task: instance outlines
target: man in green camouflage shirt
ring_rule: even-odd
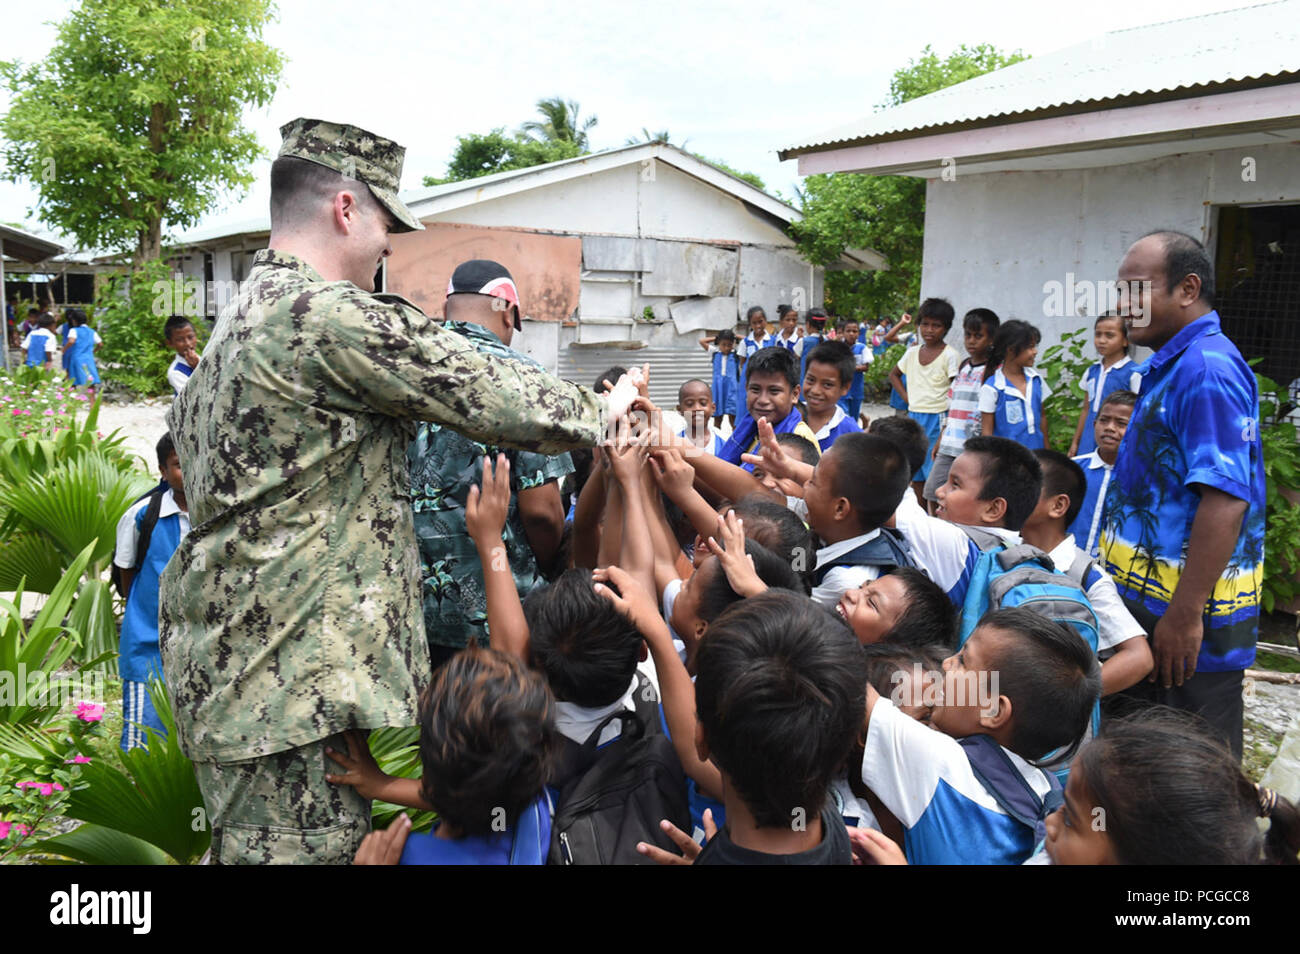
[[[213,829],[212,857],[219,862],[348,862],[370,826],[369,803],[349,787],[328,784],[327,744],[345,751],[341,731],[415,724],[418,695],[430,679],[430,664],[420,616],[418,567],[405,454],[418,420],[454,427],[476,440],[548,453],[594,444],[602,437],[606,416],[622,414],[635,394],[629,379],[609,401],[530,366],[484,358],[465,337],[442,329],[400,296],[373,294],[374,274],[391,249],[389,233],[423,227],[396,197],[404,150],[359,128],[300,118],[281,129],[284,140],[271,174],[271,235],[237,297],[221,314],[202,361],[167,417],[184,472],[193,526],[160,580],[160,642],[180,740],[194,763]]]
[[[415,530],[421,565],[423,611],[432,664],[436,668],[474,639],[480,647],[489,645],[484,575],[476,545],[466,531],[465,509],[471,488],[482,483],[482,463],[485,456],[495,460],[500,449],[439,425],[423,423],[408,451]],[[522,451],[505,451],[510,463],[511,499],[503,534],[503,551],[521,599],[545,581],[538,563],[549,566],[559,550],[565,518],[557,481],[574,471],[568,454],[545,455]],[[447,292],[444,327],[466,337],[484,357],[537,364],[532,359],[509,347],[515,332],[522,330],[519,293],[508,270],[496,262],[477,259],[462,263],[454,271]]]

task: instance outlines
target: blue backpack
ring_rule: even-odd
[[[1096,654],[1099,641],[1099,622],[1087,596],[1084,581],[1093,564],[1091,560],[1078,561],[1064,572],[1057,569],[1049,556],[1038,548],[1023,543],[1009,548],[1000,537],[977,528],[962,527],[981,552],[973,573],[961,614],[958,646],[963,645],[986,613],[997,609],[1019,607],[1027,609],[1074,629]],[[1095,705],[1085,740],[1098,732],[1100,715],[1099,702]],[[1062,778],[1068,771],[1068,765],[1052,763],[1049,770]]]

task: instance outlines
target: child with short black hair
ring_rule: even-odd
[[[981,436],[968,439],[963,452],[952,465],[948,481],[938,492],[941,514],[951,522],[993,531],[1004,531],[1001,535],[1017,535],[1037,505],[1042,483],[1041,466],[1032,452],[1021,443],[1002,437]]]
[[[944,661],[943,704],[934,711],[935,732],[902,713],[872,687],[867,690],[868,729],[861,780],[906,827],[905,847],[908,861],[915,864],[1018,864],[1028,859],[1042,837],[1043,818],[1060,803],[1059,783],[1033,764],[1056,750],[1072,750],[1084,732],[1100,690],[1098,663],[1086,643],[1071,629],[1026,609],[1004,609],[987,614],[958,653]],[[1036,805],[1037,822],[1032,828],[1007,810],[1008,793],[996,785],[985,769],[992,764],[1017,781],[1017,794]]]
[[[1042,471],[1042,489],[1037,505],[1023,526],[1021,536],[1025,542],[1047,553],[1057,570],[1067,574],[1083,588],[1098,621],[1098,657],[1102,662],[1102,695],[1109,695],[1136,684],[1152,669],[1152,655],[1143,629],[1123,604],[1113,581],[1077,544],[1066,528],[1077,518],[1087,487],[1085,476],[1078,464],[1059,452],[1039,450],[1034,452]]]
[[[1099,556],[1099,547],[1102,519],[1108,487],[1122,442],[1137,401],[1137,394],[1127,390],[1112,391],[1101,404],[1093,426],[1095,449],[1089,453],[1072,459],[1083,468],[1087,483],[1087,491],[1077,516],[1069,529],[1079,547],[1095,559]]]
[[[1294,805],[1274,791],[1251,782],[1242,772],[1240,763],[1200,718],[1179,710],[1156,707],[1107,723],[1101,735],[1084,746],[1072,765],[1062,807],[1046,819],[1045,860],[1057,865],[1205,865],[1296,864],[1300,845],[1300,818]],[[1266,834],[1260,834],[1258,818],[1271,820]]]
[[[991,309],[976,308],[966,312],[963,323],[965,345],[968,357],[961,362],[948,396],[948,409],[943,427],[932,451],[933,464],[922,493],[928,502],[937,503],[936,490],[946,482],[948,470],[969,437],[980,434],[982,425],[979,408],[979,397],[983,382],[983,373],[1000,320]]]
[[[895,512],[908,484],[908,464],[901,450],[891,440],[868,434],[845,434],[822,457],[804,487],[803,499],[807,522],[823,544],[816,554],[812,598],[829,609],[835,606],[846,589],[855,588],[893,567],[914,565],[895,531],[883,526]]]
[[[958,371],[959,357],[955,349],[945,343],[944,338],[950,330],[955,317],[954,309],[946,299],[931,297],[922,302],[918,315],[920,343],[908,349],[890,374],[891,387],[907,402],[908,414],[922,426],[927,436],[927,455],[920,470],[913,475],[914,490],[920,500],[931,462],[929,452],[939,437],[943,415],[947,412],[949,388]]]
[[[811,350],[807,358],[801,393],[807,410],[806,422],[814,434],[820,451],[824,454],[841,435],[862,432],[854,416],[850,416],[839,404],[849,391],[855,371],[855,360],[850,347],[841,341],[824,341]]]
[[[472,646],[456,654],[435,672],[419,703],[421,779],[394,778],[381,773],[361,734],[347,732],[348,754],[326,751],[346,772],[326,776],[333,783],[354,785],[363,796],[435,811],[439,818],[431,834],[409,834],[410,818],[403,813],[388,831],[369,834],[358,852],[358,863],[367,863],[370,844],[390,838],[404,842],[398,863],[406,865],[451,864],[543,864],[551,836],[551,814],[544,790],[560,739],[555,724],[555,703],[543,679],[510,654]]]
[[[958,631],[956,610],[945,592],[920,569],[903,567],[863,584],[858,588],[845,589],[835,609],[864,646],[885,644],[908,647],[943,646],[949,653],[956,647]]]
[[[861,340],[862,334],[860,323],[855,319],[847,319],[844,324],[842,341],[850,347],[855,363],[854,373],[848,393],[841,400],[840,404],[852,420],[860,425],[861,408],[865,394],[864,375],[873,361],[873,354],[871,348]]]
[[[766,418],[776,433],[797,433],[816,444],[815,434],[805,422],[796,405],[799,395],[798,363],[792,354],[784,348],[763,348],[747,361],[745,367],[745,412],[737,420],[731,437],[717,457],[752,472],[752,464],[741,462],[741,455],[757,445],[757,419]]]
[[[1121,390],[1140,392],[1142,374],[1131,361],[1127,327],[1124,320],[1110,312],[1097,319],[1094,325],[1094,345],[1101,360],[1089,367],[1080,382],[1087,397],[1067,455],[1073,457],[1090,454],[1097,448],[1094,431],[1095,422],[1103,404],[1110,395]]]
[[[677,410],[686,422],[686,428],[680,435],[697,448],[715,456],[725,444],[727,438],[715,428],[712,420],[717,409],[712,392],[707,382],[697,378],[686,380],[679,388]]]
[[[724,830],[713,832],[706,817],[707,843],[702,851],[681,831],[672,836],[687,855],[679,858],[645,844],[638,849],[665,863],[732,864],[851,864],[847,830],[828,792],[862,725],[865,661],[857,644],[834,618],[798,594],[769,591],[733,606],[716,621],[701,649],[694,691],[666,650],[665,635],[648,608],[627,610],[640,624],[658,665],[662,658],[666,677],[665,700],[673,699],[671,717],[679,751],[694,738],[694,765],[719,773],[727,820]],[[612,568],[608,578],[621,585],[622,579]],[[686,707],[693,696],[697,722]]]
[[[1052,392],[1046,381],[1034,368],[1041,332],[1031,324],[1018,320],[1010,320],[1001,324],[995,335],[991,351],[984,369],[979,401],[982,434],[1016,440],[1031,449],[1045,448],[1047,434],[1043,405]]]
[[[165,341],[168,347],[175,351],[177,356],[168,367],[167,379],[177,397],[183,391],[200,360],[196,330],[191,321],[183,316],[172,316],[166,320],[163,330]]]
[[[119,641],[118,665],[123,691],[124,722],[120,746],[124,751],[146,745],[146,726],[165,735],[165,728],[154,708],[148,687],[151,678],[163,678],[158,629],[160,574],[191,527],[180,464],[170,433],[164,434],[155,445],[159,471],[168,488],[160,488],[136,502],[118,521],[113,561],[121,572],[121,587],[126,599]]]
[[[823,308],[816,307],[808,309],[806,321],[806,332],[801,338],[795,354],[800,360],[798,373],[800,382],[806,377],[809,356],[814,349],[823,342],[826,324],[829,316]]]

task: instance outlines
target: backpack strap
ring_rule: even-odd
[[[813,574],[815,584],[819,586],[831,569],[840,566],[871,566],[880,568],[884,572],[902,567],[915,567],[916,563],[911,554],[910,546],[899,532],[893,528],[881,527],[878,534],[870,540],[818,567]]]
[[[1063,804],[1063,794],[1059,780],[1050,772],[1043,773],[1048,780],[1050,788],[1046,796],[1040,797],[1029,784],[999,744],[991,736],[980,734],[958,740],[977,779],[1002,810],[1032,831],[1035,846],[1046,837],[1045,818]]]
[[[1095,562],[1085,551],[1079,549],[1075,558],[1065,573],[1071,579],[1087,592],[1087,579],[1095,567]]]
[[[1005,546],[1005,541],[997,535],[981,528],[968,525],[957,525],[961,530],[972,540],[981,552],[988,552],[1000,549]]]
[[[135,559],[132,568],[137,570],[142,566],[147,555],[153,532],[158,522],[164,493],[155,491],[144,513],[140,526],[138,542],[136,548]]]

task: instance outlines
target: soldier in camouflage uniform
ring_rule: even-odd
[[[471,487],[482,483],[482,462],[485,455],[495,460],[500,448],[474,440],[437,423],[422,424],[408,451],[415,530],[421,565],[423,611],[432,664],[436,668],[473,640],[485,647],[489,644],[484,576],[477,549],[466,528],[465,509]],[[546,455],[508,450],[512,496],[503,535],[504,552],[521,599],[544,582],[538,558],[548,565],[554,559],[563,533],[564,513],[557,481],[575,470],[568,454]],[[521,330],[519,293],[508,270],[496,262],[474,259],[457,267],[449,284],[444,327],[465,336],[485,357],[536,364],[532,359],[508,347],[515,331]]]
[[[608,400],[526,364],[485,358],[464,335],[443,329],[399,296],[373,293],[373,274],[391,250],[389,232],[422,228],[397,197],[403,148],[358,128],[300,118],[282,128],[283,144],[272,170],[272,233],[235,300],[221,314],[203,359],[167,417],[183,467],[193,527],[161,577],[160,642],[180,740],[195,765],[213,828],[212,856],[219,862],[348,862],[370,827],[369,803],[349,788],[325,783],[327,744],[345,751],[341,731],[416,724],[417,697],[430,678],[429,654],[420,619],[419,580],[405,453],[418,420],[454,427],[475,440],[549,453],[597,443],[608,415],[623,413],[635,390],[630,380]]]

